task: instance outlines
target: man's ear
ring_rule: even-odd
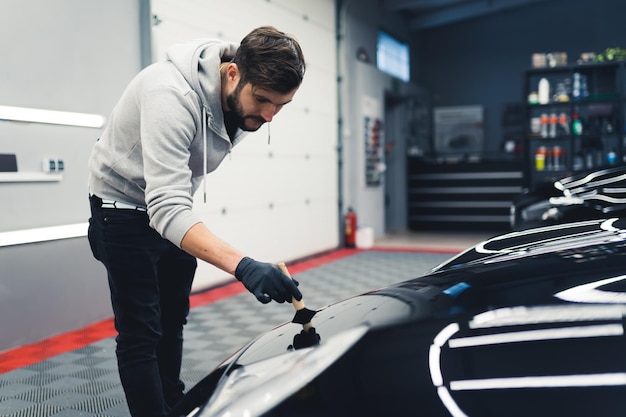
[[[239,77],[240,76],[239,72],[238,65],[234,63],[229,63],[227,67],[226,73],[228,81],[236,81]]]

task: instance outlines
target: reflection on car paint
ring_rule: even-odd
[[[625,280],[626,279],[626,275],[605,279],[598,281],[579,285],[555,294],[556,297],[565,301],[585,303],[626,303],[626,292],[605,291],[597,288],[613,283]]]
[[[305,386],[315,376],[319,374],[333,363],[364,336],[367,331],[367,326],[361,325],[333,336],[320,345],[313,347],[290,351],[278,357],[241,366],[234,367],[218,391],[212,398],[203,410],[202,416],[211,417],[235,417],[256,416],[261,415],[274,407],[286,397],[295,393]]]
[[[599,238],[621,238],[624,233],[624,231],[614,225],[618,218],[613,218],[600,221],[592,221],[561,225],[544,227],[530,230],[510,233],[489,239],[475,246],[472,250],[481,254],[499,255],[510,254],[522,256],[530,252],[537,253],[554,251],[554,247],[558,246],[560,250],[565,250],[564,243],[562,236],[563,231],[569,228],[581,230],[566,239],[570,247],[580,247],[580,243],[588,240],[589,235],[593,235],[596,240]],[[522,239],[525,236],[533,236],[532,242],[529,243]],[[499,262],[510,259],[509,258],[500,256],[496,259]],[[602,235],[598,235],[597,228],[608,233]],[[512,245],[516,240],[520,240],[518,245]],[[459,257],[468,251],[456,256]],[[545,235],[544,239],[541,235]]]
[[[506,390],[538,390],[568,388],[587,388],[617,386],[626,386],[626,372],[622,361],[617,361],[615,368],[610,370],[599,368],[597,372],[577,372],[580,365],[579,361],[571,362],[567,373],[515,375],[493,377],[456,379],[452,378],[446,379],[443,368],[447,358],[459,351],[471,356],[473,352],[467,353],[462,351],[473,348],[482,348],[492,345],[510,345],[516,347],[510,351],[510,361],[519,360],[518,356],[534,344],[550,341],[581,340],[598,338],[624,338],[624,327],[622,321],[626,313],[626,307],[609,305],[561,306],[521,307],[503,308],[482,313],[475,316],[467,323],[451,323],[444,327],[434,338],[429,351],[429,366],[432,382],[443,405],[453,417],[468,417],[462,402],[454,398],[461,391]],[[471,334],[478,329],[486,330],[490,333],[475,335]],[[481,369],[475,368],[472,376],[480,376]],[[599,353],[589,349],[590,357]],[[461,376],[466,376],[467,372],[456,372]],[[623,339],[617,341],[623,346]]]
[[[622,215],[626,212],[626,165],[614,167],[578,174],[569,177],[558,179],[551,184],[542,186],[535,190],[527,190],[513,199],[510,209],[510,223],[514,231],[547,225],[602,218],[609,216]]]

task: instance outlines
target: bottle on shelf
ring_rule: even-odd
[[[538,87],[538,98],[539,104],[548,104],[550,101],[550,83],[545,77],[540,79]]]
[[[607,154],[607,164],[609,165],[613,165],[616,163],[617,159],[617,154],[615,150],[616,149],[611,149]]]
[[[547,138],[549,134],[549,117],[547,113],[542,113],[540,117],[540,136],[543,138]]]
[[[563,149],[559,146],[558,145],[553,147],[552,151],[552,155],[553,159],[552,166],[553,170],[557,171],[560,170],[565,169],[564,154]]]
[[[583,133],[583,128],[582,121],[580,120],[578,112],[574,111],[572,115],[572,131],[573,135],[577,136],[581,136]]]
[[[608,134],[612,134],[614,130],[613,123],[610,117],[606,117],[603,121],[602,126],[601,128],[603,133]]]
[[[562,82],[557,84],[552,98],[553,101],[559,103],[569,102],[570,100],[566,84],[565,82]]]
[[[578,171],[579,171],[585,168],[584,161],[584,155],[581,150],[574,155],[573,164],[573,170]]]
[[[568,118],[567,114],[563,112],[559,114],[558,118],[558,122],[557,135],[562,136],[566,136],[570,134],[570,131]]]
[[[585,154],[585,165],[586,169],[592,169],[594,168],[594,164],[593,151],[591,150],[587,150]]]
[[[556,168],[554,168],[554,164],[553,157],[554,157],[553,152],[553,147],[546,147],[545,152],[545,170],[548,171],[552,171]]]
[[[535,167],[537,171],[541,171],[545,170],[546,166],[546,149],[544,146],[540,146],[536,151],[535,156]]]
[[[588,84],[586,75],[581,75],[580,79],[581,87],[581,98],[583,99],[587,99],[589,96]]]
[[[549,121],[549,129],[548,136],[554,139],[557,135],[557,120],[558,122],[557,114],[553,112],[553,113],[550,114]]]
[[[578,101],[582,99],[582,87],[581,74],[577,72],[576,71],[573,75],[572,90],[572,97],[574,101]]]

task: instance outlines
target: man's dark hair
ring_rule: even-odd
[[[243,39],[232,62],[237,64],[241,77],[240,81],[244,84],[249,82],[253,87],[259,87],[285,94],[299,87],[303,79],[305,71],[305,64],[303,55],[300,45],[293,37],[282,32],[271,26],[265,26],[254,29]]]

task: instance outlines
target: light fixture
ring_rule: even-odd
[[[81,237],[87,236],[88,223],[80,223],[76,224],[72,224],[23,230],[0,232],[0,247],[10,246],[51,241]]]
[[[5,120],[23,122],[65,125],[74,126],[96,128],[101,128],[105,122],[105,118],[100,115],[94,114],[70,112],[30,108],[10,106],[0,106],[0,120]]]

